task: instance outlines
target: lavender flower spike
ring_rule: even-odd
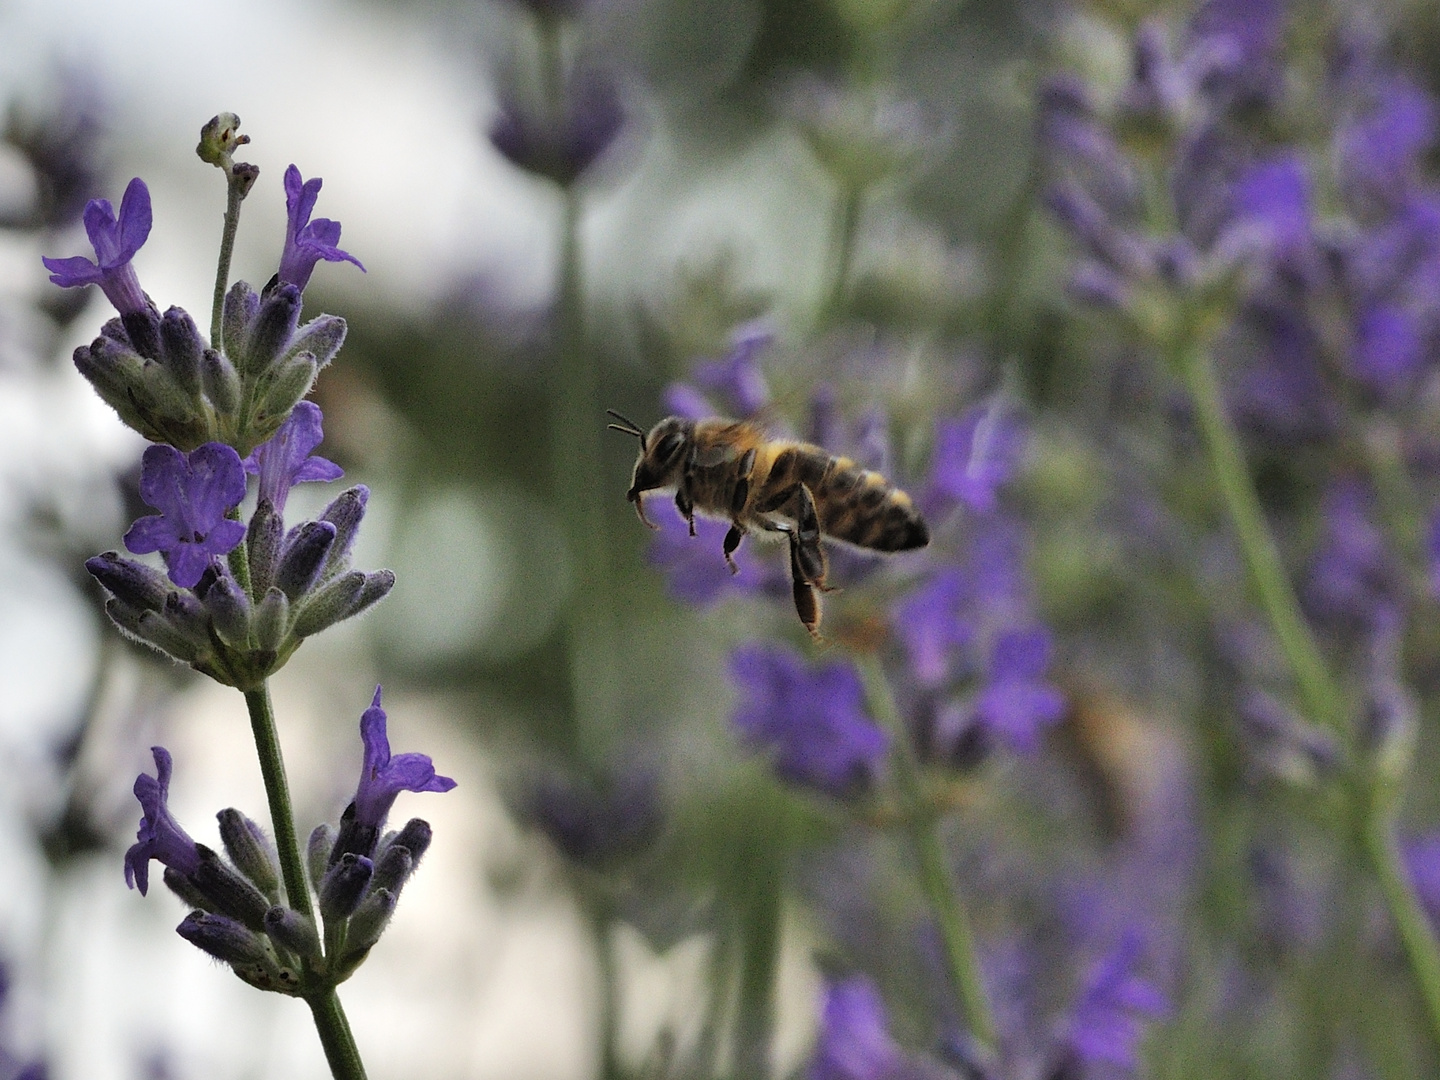
[[[246,472],[259,475],[259,498],[268,500],[277,515],[282,516],[289,490],[298,483],[309,481],[331,481],[343,475],[341,468],[328,460],[311,453],[323,439],[321,409],[311,401],[301,401],[268,442],[258,447],[242,462]]]
[[[786,780],[844,798],[864,792],[888,750],[888,735],[865,713],[863,687],[853,666],[841,662],[813,669],[788,649],[757,644],[740,648],[731,655],[730,672],[743,697],[732,721],[749,744],[770,750],[777,773]]]
[[[318,261],[348,261],[365,271],[360,261],[337,246],[341,235],[341,223],[325,218],[310,220],[323,181],[317,177],[304,182],[297,167],[291,163],[284,176],[287,212],[287,229],[278,275],[281,282],[290,283],[303,291]]]
[[[117,311],[122,315],[145,311],[148,302],[140,286],[131,261],[148,237],[152,224],[151,199],[146,185],[138,176],[130,182],[123,197],[118,219],[111,203],[104,199],[92,199],[85,208],[83,219],[88,236],[96,255],[96,263],[82,256],[59,259],[42,257],[42,262],[51,273],[50,281],[62,288],[98,284]]]
[[[148,865],[152,858],[188,877],[199,869],[201,858],[195,843],[173,818],[167,806],[169,784],[173,766],[171,755],[164,747],[154,746],[152,752],[158,775],[154,777],[142,773],[135,781],[134,792],[142,807],[143,814],[137,834],[137,843],[131,846],[125,855],[125,876],[128,885],[146,896],[148,889]]]
[[[365,753],[361,776],[354,800],[356,824],[378,830],[383,824],[400,791],[425,792],[444,792],[456,787],[456,782],[448,777],[437,775],[430,757],[420,753],[409,753],[392,756],[386,731],[387,717],[381,706],[381,689],[378,685],[371,706],[363,713],[360,724]]]
[[[1144,1033],[1144,1022],[1165,1016],[1171,1010],[1168,998],[1158,987],[1134,971],[1144,949],[1139,933],[1131,932],[1125,935],[1113,950],[1094,965],[1085,981],[1084,988],[1073,1010],[1067,1038],[1070,1050],[1085,1063],[1103,1063],[1132,1071],[1137,1065],[1136,1048]]]
[[[123,538],[128,551],[138,554],[158,551],[163,554],[172,582],[185,589],[196,585],[214,557],[228,553],[240,543],[246,533],[243,523],[226,518],[227,512],[240,503],[246,493],[245,473],[238,455],[230,446],[211,442],[198,447],[187,456],[169,445],[157,444],[148,447],[143,456],[140,492],[145,502],[162,513],[138,519]]]
[[[889,1032],[884,1005],[873,983],[865,976],[856,976],[830,983],[826,990],[820,1034],[806,1080],[891,1080],[901,1075],[904,1057]]]

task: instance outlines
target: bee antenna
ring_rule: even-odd
[[[646,439],[644,431],[634,422],[616,411],[611,409],[606,409],[607,414],[621,422],[607,425],[607,429],[616,431],[637,437],[640,442],[642,453],[646,448]]]

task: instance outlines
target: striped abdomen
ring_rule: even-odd
[[[816,503],[822,532],[831,537],[860,547],[883,552],[899,552],[925,547],[930,540],[928,527],[907,493],[895,487],[881,474],[863,468],[848,457],[831,457],[819,448],[804,445],[796,448],[799,477],[811,491]]]

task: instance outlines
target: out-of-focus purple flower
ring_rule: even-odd
[[[1346,480],[1333,484],[1322,503],[1324,530],[1322,544],[1311,561],[1304,599],[1314,615],[1342,627],[1369,628],[1390,604],[1397,574],[1382,533],[1371,520],[1372,495],[1360,481]]]
[[[563,187],[574,183],[616,140],[625,125],[626,115],[617,83],[611,76],[590,67],[570,74],[565,90],[562,116],[546,117],[542,111],[513,99],[502,99],[501,108],[489,130],[491,144],[516,166],[550,179]]]
[[[1189,30],[1188,63],[1196,68],[1195,77],[1211,96],[1224,102],[1249,100],[1266,97],[1276,89],[1280,75],[1277,61],[1284,34],[1287,12],[1282,0],[1208,0],[1192,18]]]
[[[751,536],[733,553],[738,572],[732,575],[723,558],[723,541],[729,525],[699,516],[695,520],[696,536],[690,536],[687,523],[679,514],[661,511],[655,518],[657,526],[648,555],[649,562],[665,571],[672,595],[689,604],[708,605],[732,590],[747,592],[788,590],[788,581],[779,562],[756,553],[756,540]]]
[[[652,771],[629,770],[619,773],[607,786],[575,781],[554,774],[545,776],[535,783],[528,799],[527,815],[548,836],[568,859],[584,866],[597,866],[638,850],[656,836],[662,824],[657,778]]]
[[[1314,440],[1330,434],[1338,420],[1339,408],[1323,377],[1320,359],[1320,344],[1313,324],[1293,310],[1255,307],[1243,314],[1242,325],[1253,343],[1252,360],[1230,395],[1232,406],[1252,431],[1273,441],[1290,442]]]
[[[893,1080],[903,1071],[904,1055],[889,1033],[885,1006],[871,979],[857,975],[831,982],[826,986],[819,1036],[807,1073],[808,1080]]]
[[[59,259],[42,257],[42,262],[51,273],[50,279],[56,286],[69,287],[97,284],[120,314],[125,315],[144,311],[148,304],[131,261],[148,237],[152,224],[151,201],[147,186],[137,176],[129,183],[123,197],[118,219],[111,203],[104,199],[93,199],[86,206],[83,217],[87,234],[96,254],[95,263],[82,256]]]
[[[970,597],[970,583],[963,572],[955,567],[940,570],[895,609],[891,620],[906,650],[911,672],[921,686],[934,687],[945,683],[954,673],[958,653],[968,647],[974,639],[975,629],[963,609]]]
[[[1231,256],[1236,258],[1256,253],[1256,249],[1267,253],[1272,261],[1300,267],[1303,272],[1309,269],[1302,261],[1309,254],[1312,243],[1312,183],[1305,163],[1298,154],[1289,154],[1252,164],[1236,178],[1230,189],[1232,219],[1224,226],[1222,242],[1232,245]]]
[[[787,648],[752,643],[732,653],[729,670],[741,696],[732,720],[749,745],[769,752],[779,775],[785,780],[841,797],[857,795],[869,785],[886,753],[890,739],[865,712],[863,686],[852,665],[841,662],[812,667]]]
[[[934,450],[926,502],[940,512],[959,502],[979,513],[989,513],[996,508],[999,489],[1014,476],[1025,444],[1025,431],[1020,419],[1008,409],[1003,399],[998,398],[974,409],[958,420],[942,420],[937,423]]]
[[[219,443],[206,443],[187,455],[166,444],[150,445],[143,454],[140,493],[145,502],[162,513],[138,519],[123,538],[126,548],[133,553],[162,552],[171,581],[185,589],[196,585],[213,558],[228,553],[244,539],[245,527],[241,522],[228,519],[225,515],[245,498],[245,470],[233,448]]]
[[[1279,776],[1295,781],[1311,780],[1317,773],[1334,775],[1342,763],[1342,751],[1329,733],[1307,722],[1291,708],[1268,693],[1256,690],[1245,694],[1238,706],[1237,713],[1248,748],[1265,768]]]
[[[269,500],[276,514],[282,515],[290,488],[302,481],[331,481],[343,475],[343,469],[328,460],[311,454],[323,439],[321,410],[313,402],[301,401],[270,440],[256,448],[243,462],[246,473],[259,475],[259,498]]]
[[[1435,832],[1406,842],[1403,847],[1403,856],[1406,868],[1422,903],[1433,922],[1440,926],[1440,832]]]
[[[1396,304],[1381,303],[1360,311],[1356,322],[1351,357],[1352,370],[1359,380],[1383,395],[1392,396],[1410,385],[1425,359],[1425,344],[1420,326],[1413,312]]]
[[[51,228],[68,228],[81,214],[88,196],[105,181],[103,137],[107,126],[108,102],[92,73],[69,65],[56,73],[54,93],[34,112],[12,105],[2,139],[21,153],[34,170],[37,190],[33,205],[21,216],[0,211],[0,225]]]
[[[142,808],[143,814],[137,833],[137,843],[131,846],[125,856],[125,874],[127,885],[145,895],[148,890],[148,865],[152,858],[188,877],[199,869],[201,858],[196,844],[175,820],[168,808],[168,791],[173,765],[171,756],[165,748],[156,746],[151,749],[158,774],[153,777],[143,773],[135,780],[134,793]]]
[[[286,170],[283,181],[286,195],[287,226],[278,275],[281,282],[292,284],[303,292],[318,261],[349,261],[364,271],[365,267],[354,256],[338,248],[341,232],[340,222],[325,218],[310,219],[323,183],[317,176],[303,182],[299,169],[292,163]]]
[[[363,713],[360,724],[364,755],[360,780],[354,800],[356,821],[363,826],[377,830],[381,827],[400,792],[444,792],[456,787],[456,782],[448,777],[437,775],[430,756],[418,753],[408,753],[392,756],[386,731],[387,717],[381,706],[381,689],[378,685],[371,706]]]
[[[1014,749],[1021,752],[1033,751],[1038,745],[1042,730],[1060,720],[1066,708],[1065,696],[1044,679],[1049,660],[1050,638],[1047,631],[1038,629],[1010,630],[998,634],[993,644],[987,672],[987,682],[977,701],[977,714],[985,725]]]
[[[1137,1045],[1143,1036],[1146,1022],[1162,1018],[1170,1012],[1170,1004],[1165,994],[1153,983],[1134,971],[1144,952],[1140,934],[1132,932],[1125,935],[1116,947],[1092,967],[1072,1011],[1067,1033],[1067,1045],[1083,1062],[1109,1065],[1132,1070],[1137,1066]]]
[[[668,413],[699,419],[717,415],[745,419],[757,415],[770,401],[769,387],[757,359],[772,343],[774,334],[763,323],[749,323],[733,332],[731,350],[721,359],[700,362],[694,369],[690,380],[670,384],[663,394]]]
[[[1376,92],[1373,102],[1343,126],[1335,138],[1340,178],[1348,196],[1364,211],[1380,208],[1398,208],[1416,183],[1420,157],[1434,142],[1436,131],[1435,103],[1431,97],[1417,87],[1397,78],[1392,78]]]

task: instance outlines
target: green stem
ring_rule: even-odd
[[[1176,351],[1174,358],[1189,387],[1209,454],[1254,583],[1292,669],[1311,718],[1327,726],[1348,743],[1352,735],[1338,687],[1331,679],[1313,635],[1304,621],[1244,462],[1237,434],[1224,409],[1213,365],[1204,345],[1192,340]],[[1357,773],[1344,779],[1365,852],[1375,872],[1428,1011],[1435,1036],[1440,1041],[1440,946],[1404,866],[1394,836],[1393,823],[1383,791],[1385,778]]]
[[[775,1013],[775,987],[781,935],[783,851],[775,836],[758,837],[744,849],[744,887],[739,899],[740,940],[739,979],[737,994],[733,1075],[751,1080],[766,1080],[772,1073],[772,1048]]]
[[[223,351],[223,304],[228,281],[243,194],[240,180],[230,174],[227,178],[227,202],[212,303],[212,315],[210,331],[211,348]]]
[[[849,289],[860,216],[864,197],[864,189],[849,183],[843,185],[837,199],[834,230],[831,241],[831,277],[821,312],[822,322],[837,322],[844,310]]]
[[[940,822],[925,799],[919,768],[882,665],[874,654],[857,655],[856,662],[863,679],[869,708],[892,737],[892,759],[897,791],[918,863],[919,882],[942,935],[947,961],[965,1020],[974,1039],[988,1049],[994,1049],[998,1033],[982,980],[973,934],[949,865],[938,828]]]
[[[288,904],[293,911],[313,920],[314,914],[305,867],[295,827],[293,810],[268,685],[263,682],[258,689],[244,692],[271,816],[273,830]],[[335,1080],[365,1080],[365,1071],[342,1007],[332,986],[322,986],[316,992],[306,995],[325,1054]]]
[[[617,723],[616,690],[619,682],[613,616],[602,438],[604,429],[598,363],[586,348],[579,231],[582,197],[573,187],[565,190],[558,306],[559,338],[551,400],[551,433],[555,490],[564,523],[567,543],[574,568],[574,594],[567,622],[574,714],[575,749],[591,761],[603,756],[606,739]]]
[[[335,990],[330,988],[307,999],[324,1052],[334,1080],[366,1080],[366,1073],[347,1019]]]
[[[600,1080],[618,1080],[622,1075],[618,1056],[617,1029],[619,1014],[619,979],[611,931],[614,921],[611,905],[603,898],[591,899],[587,904],[599,975],[599,1014],[597,1018],[599,1046]]]
[[[1188,387],[1196,412],[1204,442],[1238,539],[1247,569],[1291,668],[1309,717],[1345,739],[1350,735],[1340,690],[1330,677],[1318,645],[1303,617],[1243,458],[1239,436],[1226,413],[1210,354],[1203,344],[1187,340],[1173,358]]]
[[[1397,926],[1415,978],[1418,983],[1436,1038],[1440,1041],[1440,950],[1430,921],[1416,893],[1412,879],[1406,870],[1387,815],[1371,808],[1364,833],[1364,846],[1383,892],[1387,906]]]

